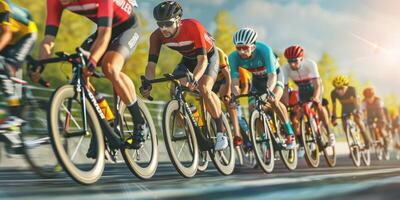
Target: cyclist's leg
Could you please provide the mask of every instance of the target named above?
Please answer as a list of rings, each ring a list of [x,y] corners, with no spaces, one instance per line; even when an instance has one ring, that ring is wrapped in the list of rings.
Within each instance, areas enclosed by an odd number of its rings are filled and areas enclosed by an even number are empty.
[[[360,112],[356,110],[356,111],[353,112],[353,117],[355,122],[359,128],[363,138],[364,138],[365,144],[368,149],[370,144],[370,139],[366,131],[366,127],[363,121],[361,116],[361,112]]]
[[[224,102],[225,107],[227,111],[229,114],[231,123],[232,123],[234,131],[234,134],[236,138],[241,138],[241,137],[238,120],[236,110],[236,106],[232,106]],[[215,92],[219,91],[218,92],[219,96],[221,97],[226,93],[227,87],[226,89],[225,79],[222,80],[220,80],[221,82],[220,84],[218,80],[214,85],[213,90]]]
[[[283,88],[284,88],[283,84],[279,84],[279,82],[275,88],[274,88],[273,92],[275,96],[275,101],[271,104],[273,109],[276,113],[278,117],[281,121],[285,123],[286,134],[292,136],[294,135],[293,129],[292,129],[289,118],[288,116],[286,107],[280,100],[283,94]]]

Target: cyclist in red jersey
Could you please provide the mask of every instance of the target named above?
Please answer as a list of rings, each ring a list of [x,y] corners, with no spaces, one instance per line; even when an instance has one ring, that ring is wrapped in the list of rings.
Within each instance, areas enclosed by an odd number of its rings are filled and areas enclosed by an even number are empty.
[[[89,51],[91,55],[87,55],[87,65],[85,69],[85,75],[89,76],[95,69],[99,63],[105,75],[112,83],[114,90],[127,106],[133,118],[135,126],[132,138],[127,138],[127,147],[130,148],[138,149],[143,145],[144,139],[143,131],[144,127],[144,118],[136,113],[140,113],[134,86],[132,80],[125,74],[121,72],[126,59],[132,54],[136,47],[139,39],[139,35],[137,31],[138,25],[138,21],[134,9],[137,5],[136,0],[47,0],[47,15],[45,36],[41,44],[40,53],[40,59],[45,59],[50,57],[55,44],[55,40],[63,11],[67,10],[86,17],[97,24],[97,30],[82,44],[82,48]],[[37,82],[40,78],[39,68],[38,71],[32,75],[32,79]],[[87,85],[92,89],[95,89],[89,84]]]
[[[161,47],[163,44],[170,48],[179,52],[183,57],[181,61],[177,66],[173,74],[184,74],[188,70],[194,74],[191,80],[182,80],[182,84],[187,84],[190,89],[198,89],[205,102],[207,110],[215,120],[217,124],[217,141],[215,147],[216,150],[222,150],[228,146],[227,138],[225,134],[221,116],[222,116],[220,100],[216,94],[212,92],[212,88],[219,70],[219,62],[218,51],[215,49],[213,39],[204,27],[197,20],[191,19],[181,19],[182,15],[182,8],[176,1],[165,1],[156,6],[153,11],[154,17],[157,21],[158,28],[151,34],[150,41],[150,46],[148,63],[146,67],[146,78],[150,80],[155,78],[155,69],[158,59]],[[143,85],[141,91],[142,95],[146,97],[150,95],[151,86]]]

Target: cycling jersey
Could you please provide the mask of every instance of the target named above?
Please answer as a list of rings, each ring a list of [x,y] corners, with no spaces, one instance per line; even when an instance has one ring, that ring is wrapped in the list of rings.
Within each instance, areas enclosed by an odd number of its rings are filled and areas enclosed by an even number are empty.
[[[225,54],[223,50],[217,47],[215,48],[217,49],[219,56],[219,64],[220,70],[217,76],[216,82],[217,81],[219,81],[225,78],[223,73],[222,73],[221,69],[223,69],[227,67],[229,68],[228,58],[226,54]]]
[[[195,59],[199,55],[204,55],[209,54],[208,57],[210,57],[213,52],[212,51],[214,45],[213,43],[213,39],[201,23],[194,19],[183,19],[179,28],[179,32],[176,36],[169,38],[165,38],[162,34],[159,28],[152,33],[150,37],[150,42],[149,57],[147,61],[157,63],[161,47],[163,44],[172,49],[177,51],[182,54],[184,58],[191,59]]]
[[[16,5],[8,1],[1,0],[0,3],[0,25],[9,27],[13,35],[11,40],[9,43],[9,45],[15,44],[23,38],[30,34],[36,34],[38,30],[37,29],[36,24],[32,21],[31,16],[31,15],[27,10]]]
[[[229,61],[231,68],[231,73],[232,79],[239,79],[239,74],[238,70],[239,66],[243,67],[249,71],[253,74],[253,78],[256,76],[263,77],[265,78],[267,74],[272,73],[276,73],[276,59],[271,48],[265,44],[260,42],[256,42],[256,48],[253,53],[252,57],[248,59],[242,59],[237,51],[235,51],[229,55]]]
[[[379,98],[377,97],[376,96],[372,102],[368,102],[367,100],[363,100],[361,107],[362,105],[362,110],[366,111],[367,115],[367,119],[369,123],[370,122],[376,119],[378,119],[378,121],[384,121],[384,117],[386,116],[383,116],[382,110],[384,107],[384,102]]]
[[[66,5],[62,5],[59,0],[47,0],[47,13],[46,28],[45,35],[57,35],[58,29],[61,19],[64,8],[72,12],[86,17],[95,23],[100,27],[115,27],[122,24],[130,19],[136,19],[135,15],[133,11],[137,4],[136,0],[78,0],[73,2]]]
[[[301,62],[300,67],[298,70],[292,70],[289,64],[285,64],[285,65],[281,67],[283,72],[285,85],[288,85],[288,81],[290,77],[294,82],[295,82],[298,87],[300,101],[302,102],[306,102],[310,100],[314,93],[314,89],[313,80],[316,79],[320,79],[320,75],[318,71],[317,65],[314,61],[306,59]],[[322,94],[323,88],[321,84],[320,88],[321,92],[319,93],[321,94],[319,98],[322,102]]]
[[[357,109],[356,105],[357,105],[356,101],[357,97],[356,89],[354,87],[350,86],[348,86],[346,92],[341,96],[338,95],[335,89],[331,91],[331,101],[335,103],[337,98],[342,105],[342,115],[345,114],[349,114],[353,112],[353,111]]]
[[[249,85],[252,78],[250,72],[247,70],[241,67],[240,66],[238,70],[239,72],[239,81],[240,85]]]

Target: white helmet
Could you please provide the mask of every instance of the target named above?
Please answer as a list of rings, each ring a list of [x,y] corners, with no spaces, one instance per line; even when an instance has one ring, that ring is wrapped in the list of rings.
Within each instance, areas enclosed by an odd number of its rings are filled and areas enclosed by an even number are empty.
[[[241,28],[241,29],[237,31],[234,35],[233,40],[234,45],[247,45],[256,43],[257,35],[256,31],[250,28]]]

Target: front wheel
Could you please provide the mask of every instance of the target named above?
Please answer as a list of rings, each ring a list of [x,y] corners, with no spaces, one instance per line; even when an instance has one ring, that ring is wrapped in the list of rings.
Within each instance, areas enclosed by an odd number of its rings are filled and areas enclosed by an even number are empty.
[[[320,162],[319,147],[317,144],[317,130],[318,128],[314,119],[312,118],[313,121],[306,116],[304,116],[301,120],[301,135],[305,153],[305,159],[308,165],[315,168],[318,167]]]
[[[266,173],[271,173],[274,168],[274,151],[271,137],[269,129],[266,125],[266,121],[265,116],[263,116],[258,110],[254,110],[250,117],[250,136],[253,147],[253,150],[258,163],[262,170]]]
[[[100,178],[104,170],[105,164],[105,147],[103,133],[98,119],[94,109],[88,99],[81,100],[80,93],[76,93],[73,85],[66,85],[57,89],[53,94],[50,100],[49,112],[47,117],[48,123],[48,128],[54,151],[60,163],[65,171],[77,182],[83,184],[93,184]],[[84,125],[82,107],[82,102],[85,102],[86,108],[85,112],[87,117],[86,124],[88,125],[86,133],[84,130]],[[94,154],[92,159],[85,156],[89,148]]]
[[[135,174],[138,178],[143,179],[150,179],[155,173],[157,168],[158,162],[158,145],[156,129],[150,113],[146,105],[142,100],[138,99],[137,101],[139,106],[140,112],[145,122],[144,137],[145,141],[143,147],[139,149],[126,149],[128,148],[121,149],[122,155],[125,161],[131,172]],[[119,110],[120,115],[119,124],[120,129],[123,138],[127,137],[132,136],[134,128],[133,118],[123,102],[121,100]]]
[[[199,150],[197,141],[194,129],[188,115],[184,111],[177,100],[171,100],[166,104],[163,115],[163,132],[166,148],[172,163],[178,172],[180,174],[184,177],[188,178],[192,177],[196,174],[198,166],[199,160]]]
[[[358,140],[359,136],[359,132],[354,130],[356,129],[354,128],[355,124],[350,122],[347,122],[346,125],[345,134],[346,132],[346,137],[349,149],[350,155],[354,165],[358,168],[361,164],[361,160],[360,145]]]

